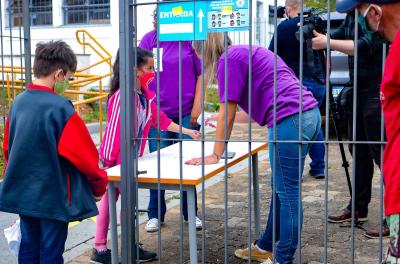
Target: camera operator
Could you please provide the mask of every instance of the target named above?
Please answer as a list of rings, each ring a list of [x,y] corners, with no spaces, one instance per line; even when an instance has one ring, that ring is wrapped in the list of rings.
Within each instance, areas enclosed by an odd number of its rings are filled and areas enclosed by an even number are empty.
[[[364,27],[359,24],[359,37],[356,42],[358,49],[357,102],[356,125],[356,141],[381,141],[381,108],[379,90],[381,82],[382,70],[382,41],[367,31],[363,32]],[[372,180],[374,171],[374,161],[380,167],[381,161],[380,144],[357,144],[355,160],[356,164],[355,171],[355,216],[357,221],[366,222],[368,215],[368,205],[371,199]],[[351,84],[355,78],[353,73],[354,61],[355,11],[347,14],[346,18],[342,24],[336,31],[331,34],[331,48],[349,55],[348,60]],[[346,222],[351,220],[351,200],[347,207],[335,213],[328,216],[328,221],[334,223],[339,223]],[[327,36],[314,31],[313,46],[314,49],[325,49],[327,45]],[[374,226],[364,234],[370,238],[379,238],[379,226]],[[352,139],[353,121],[351,112],[348,124],[349,138]],[[388,236],[389,231],[385,222],[382,232],[383,236]],[[354,98],[349,98],[345,101],[352,103]],[[360,14],[360,22],[366,19]],[[345,107],[348,109],[353,109],[352,105]],[[350,152],[352,152],[352,145],[349,145]]]
[[[286,0],[285,5],[285,12],[287,19],[279,24],[277,28],[277,53],[281,58],[293,71],[297,77],[299,77],[300,49],[300,43],[296,38],[295,34],[299,29],[299,25],[300,19],[299,15],[301,4],[301,0]],[[304,44],[303,55],[304,53],[303,68],[303,85],[310,91],[317,100],[320,106],[324,99],[326,89],[324,85],[319,85],[314,78],[323,79],[322,73],[317,54],[309,47],[307,48]],[[310,146],[309,154],[312,161],[310,165],[310,169],[309,174],[317,179],[321,179],[324,178],[325,165],[324,161],[325,151],[325,147],[323,143],[315,143]],[[321,128],[315,141],[323,141],[324,139],[322,130]],[[274,37],[270,44],[269,49],[274,52]]]

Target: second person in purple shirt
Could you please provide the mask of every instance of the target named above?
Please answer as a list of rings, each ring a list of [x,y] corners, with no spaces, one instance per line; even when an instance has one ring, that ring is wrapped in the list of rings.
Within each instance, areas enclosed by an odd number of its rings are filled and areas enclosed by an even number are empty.
[[[159,51],[160,59],[159,61],[160,69],[157,69],[157,63],[155,63],[156,73],[159,77],[159,93],[157,97],[160,101],[160,109],[174,122],[181,125],[186,128],[199,130],[200,126],[198,125],[197,120],[201,112],[201,63],[194,50],[190,41],[179,42],[159,42]],[[158,208],[158,190],[150,190],[150,199],[148,207],[148,216],[149,220],[144,229],[149,232],[153,232],[158,231],[158,227],[164,223],[164,217],[166,212],[165,191],[160,190],[161,208]],[[157,56],[157,25],[155,21],[154,25],[155,29],[145,34],[138,47],[151,51]],[[151,128],[149,138],[158,138],[158,133],[160,133],[160,138],[165,139],[160,141],[160,148],[162,149],[177,142],[172,139],[179,139],[180,135],[176,133],[165,131],[159,131],[155,128]],[[187,205],[187,194],[183,191],[183,213],[184,219],[186,222],[188,218]],[[149,148],[150,152],[157,151],[157,140],[149,140]],[[149,85],[150,90],[157,91],[157,75]],[[202,229],[202,223],[200,219],[196,217],[196,229]],[[180,103],[179,99],[179,90],[180,86],[182,90],[182,99]],[[182,119],[180,124],[180,104],[181,102]],[[180,62],[181,64],[181,84],[179,78]],[[196,198],[196,214],[197,216],[197,196]],[[157,211],[160,209],[160,219]],[[184,140],[189,137],[183,135]],[[154,19],[156,20],[156,11]]]
[[[249,118],[262,126],[268,125],[269,155],[272,172],[271,177],[271,185],[275,186],[271,201],[275,198],[275,209],[271,202],[267,225],[263,234],[256,242],[251,245],[251,260],[268,263],[272,262],[272,251],[277,241],[275,255],[277,263],[284,264],[293,264],[293,257],[298,245],[298,230],[301,229],[302,221],[299,221],[299,215],[302,219],[302,204],[299,200],[300,184],[305,159],[310,145],[308,141],[314,140],[320,128],[321,120],[317,102],[309,91],[305,87],[301,87],[299,81],[291,69],[278,57],[276,67],[274,65],[274,53],[262,47],[252,46],[251,52],[248,45],[228,45],[228,49],[225,48],[224,35],[220,33],[209,34],[205,47],[204,53],[205,59],[204,63],[206,70],[205,76],[212,80],[216,78],[219,93],[220,109],[217,119],[217,127],[214,147],[214,151],[211,155],[204,157],[205,164],[219,163],[225,147],[224,138],[226,126],[228,141],[231,133],[234,121],[248,122]],[[235,256],[244,259],[250,258],[248,248],[235,250]],[[203,161],[200,157],[186,162],[186,164],[199,165]],[[249,104],[249,69],[251,69],[251,104]],[[299,155],[299,129],[301,133],[301,155]],[[274,87],[274,72],[276,68],[276,87]],[[273,230],[274,226],[277,234],[273,242]],[[272,144],[275,139],[278,141],[275,149]],[[225,125],[225,112],[226,110],[228,123]],[[252,59],[251,68],[249,64],[249,54]],[[243,111],[237,113],[238,105]],[[273,223],[273,215],[276,219],[275,227]],[[274,103],[277,111],[275,116]]]

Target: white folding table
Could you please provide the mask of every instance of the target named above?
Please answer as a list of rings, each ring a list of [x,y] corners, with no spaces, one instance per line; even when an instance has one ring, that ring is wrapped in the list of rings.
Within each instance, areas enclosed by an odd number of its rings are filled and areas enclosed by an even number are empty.
[[[204,170],[204,178],[202,175],[202,166],[184,165],[185,161],[195,157],[201,157],[202,153],[202,147],[201,142],[184,141],[182,144],[182,174],[181,176],[180,155],[180,144],[175,144],[160,150],[160,175],[158,175],[158,169],[157,152],[150,153],[140,158],[138,164],[139,171],[146,171],[146,173],[137,176],[138,188],[157,189],[159,181],[161,190],[180,190],[181,185],[183,191],[187,191],[188,209],[188,225],[190,257],[190,263],[197,263],[197,251],[195,217],[195,199],[196,185],[201,184],[203,180],[207,180],[225,170],[225,160],[221,159],[218,164],[209,165],[205,165]],[[256,234],[259,235],[259,218],[260,220],[259,203],[258,174],[258,152],[266,148],[267,143],[251,143],[251,154],[249,155],[249,142],[228,142],[228,151],[236,153],[233,159],[227,159],[227,168],[232,167],[250,156],[252,157],[253,187],[254,207],[255,229]],[[116,202],[115,189],[119,187],[121,180],[121,170],[120,165],[107,169],[109,181],[108,189],[112,251],[112,264],[118,264],[118,243]],[[214,144],[213,142],[205,142],[204,155],[212,153]]]

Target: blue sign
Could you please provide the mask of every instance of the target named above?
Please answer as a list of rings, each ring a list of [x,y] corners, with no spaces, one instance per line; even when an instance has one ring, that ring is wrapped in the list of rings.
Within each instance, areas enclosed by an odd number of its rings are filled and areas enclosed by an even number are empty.
[[[207,39],[207,20],[206,16],[207,12],[207,5],[205,1],[189,1],[191,2],[167,3],[163,3],[159,4],[158,21],[158,28],[160,41],[182,41],[203,40]]]
[[[221,32],[236,31],[249,30],[249,9],[248,0],[212,0],[208,2],[207,10],[208,32]]]

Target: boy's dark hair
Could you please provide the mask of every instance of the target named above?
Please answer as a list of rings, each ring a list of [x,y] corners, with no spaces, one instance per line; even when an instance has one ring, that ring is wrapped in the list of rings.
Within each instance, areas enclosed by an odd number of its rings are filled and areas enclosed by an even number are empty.
[[[75,54],[69,45],[63,41],[60,40],[58,41],[42,42],[38,43],[36,47],[34,63],[33,67],[34,77],[39,78],[49,76],[50,74],[59,69],[62,69],[65,75],[68,71],[75,72],[77,67],[77,59]]]
[[[120,84],[119,73],[120,73],[119,68],[119,49],[118,49],[114,64],[113,65],[113,70],[112,77],[110,83],[110,89],[109,98],[120,88]],[[153,53],[147,50],[137,47],[137,55],[136,59],[137,63],[137,68],[141,67],[147,63],[147,58],[153,58]]]

